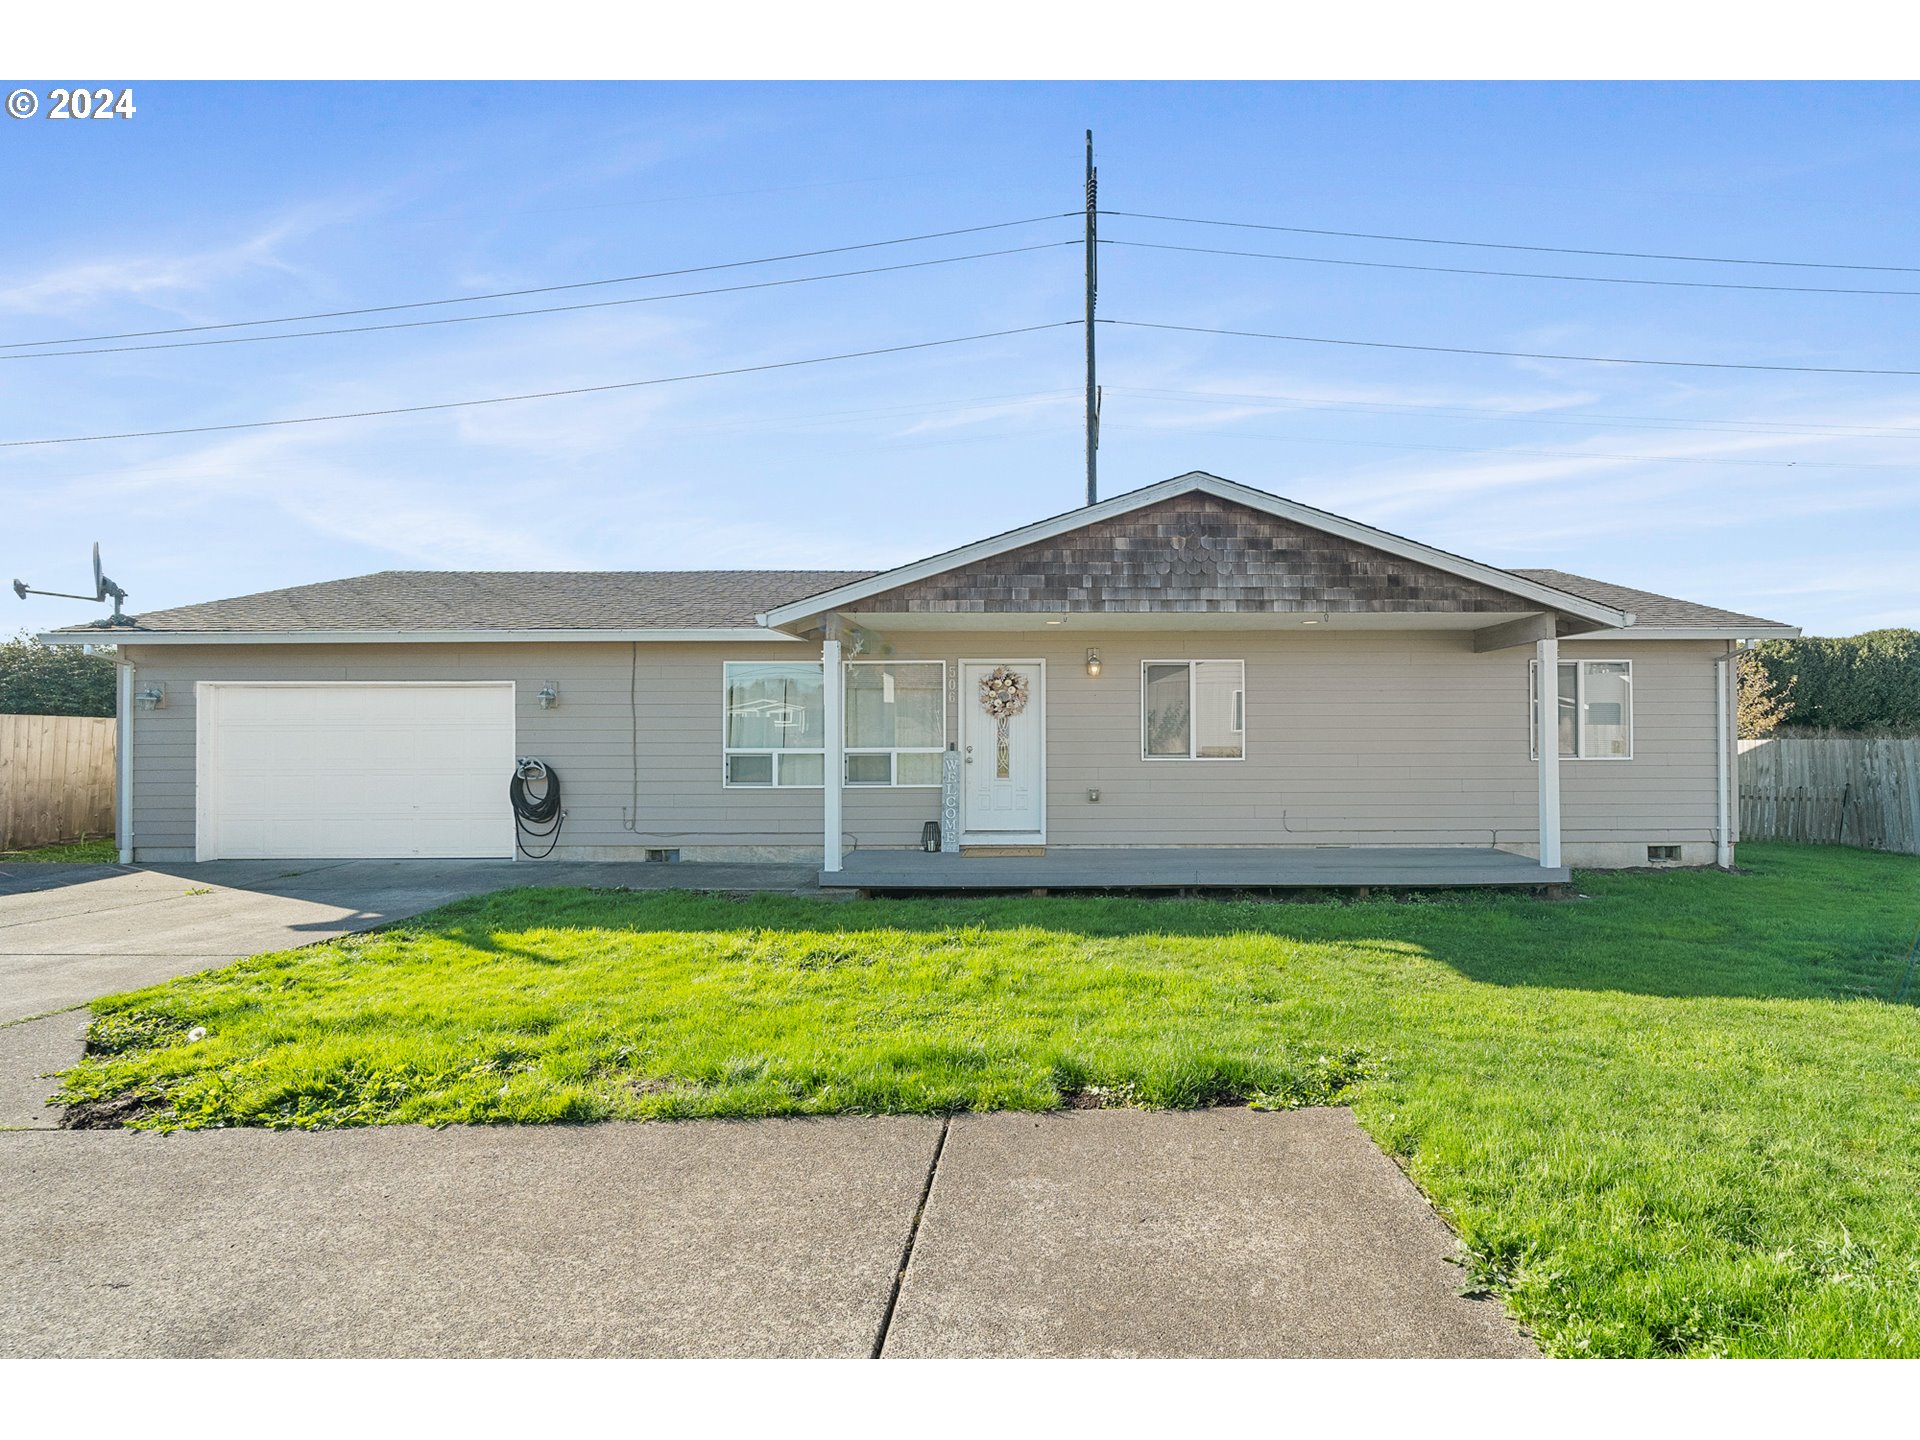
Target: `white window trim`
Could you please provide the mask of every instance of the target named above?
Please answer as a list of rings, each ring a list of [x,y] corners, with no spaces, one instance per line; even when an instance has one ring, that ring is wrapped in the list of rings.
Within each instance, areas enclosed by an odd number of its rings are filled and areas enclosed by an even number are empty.
[[[842,667],[843,702],[842,707],[843,741],[850,711],[846,703],[846,674],[856,665],[937,665],[940,669],[940,744],[932,746],[858,747],[848,741],[843,745],[846,762],[857,756],[884,755],[889,757],[889,778],[886,782],[856,781],[843,777],[846,788],[860,790],[901,789],[941,789],[942,781],[903,783],[898,780],[898,757],[903,754],[944,754],[947,747],[947,669],[945,660],[896,657],[845,661]]]
[[[1575,728],[1575,752],[1558,756],[1561,761],[1625,762],[1634,759],[1636,694],[1633,685],[1632,660],[1624,658],[1581,655],[1573,659],[1560,659],[1557,664],[1576,668],[1576,690],[1574,700]],[[1580,753],[1585,741],[1586,667],[1592,664],[1618,664],[1626,667],[1628,684],[1627,753],[1623,755],[1588,755]],[[1537,762],[1539,758],[1539,744],[1537,660],[1529,660],[1528,667],[1530,758]]]
[[[825,747],[772,749],[751,747],[731,747],[727,745],[730,718],[728,697],[731,689],[729,672],[734,666],[759,664],[804,665],[820,669],[821,661],[793,661],[775,660],[722,661],[721,711],[722,741],[722,788],[760,792],[822,790],[825,784]],[[783,785],[779,783],[781,756],[820,756],[823,778],[821,782]],[[737,755],[766,755],[771,757],[772,777],[767,785],[731,781],[731,758]]]
[[[1244,659],[1175,657],[1171,658],[1142,660],[1140,671],[1140,748],[1142,761],[1158,763],[1239,763],[1247,758],[1246,727],[1246,663]],[[1201,756],[1193,753],[1197,737],[1195,718],[1197,714],[1197,667],[1201,664],[1234,664],[1240,667],[1240,680],[1237,687],[1239,727],[1233,730],[1241,738],[1241,753],[1236,756]],[[1148,728],[1147,669],[1157,665],[1183,665],[1187,667],[1189,679],[1189,752],[1185,755],[1158,755],[1149,753]]]

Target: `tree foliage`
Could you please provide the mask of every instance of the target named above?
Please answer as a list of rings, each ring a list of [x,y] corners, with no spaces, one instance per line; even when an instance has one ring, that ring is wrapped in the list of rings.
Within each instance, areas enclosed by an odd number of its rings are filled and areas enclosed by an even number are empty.
[[[85,653],[79,647],[43,645],[25,634],[0,644],[0,713],[108,717],[115,715],[115,664],[112,648]]]
[[[1761,642],[1751,653],[1775,690],[1788,698],[1783,725],[1845,731],[1920,733],[1920,630],[1886,629],[1849,637],[1816,637]]]
[[[1774,733],[1784,721],[1792,707],[1792,682],[1781,684],[1773,680],[1755,654],[1743,653],[1737,660],[1737,735],[1744,739],[1763,738]]]

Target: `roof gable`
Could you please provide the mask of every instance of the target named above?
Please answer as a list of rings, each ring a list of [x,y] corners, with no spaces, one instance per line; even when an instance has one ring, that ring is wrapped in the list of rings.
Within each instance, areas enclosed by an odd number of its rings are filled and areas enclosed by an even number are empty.
[[[1083,608],[1097,588],[1103,607],[1134,611],[1227,610],[1552,610],[1603,626],[1630,625],[1632,616],[1612,606],[1205,473],[1194,472],[769,610],[760,618],[773,627],[800,624],[829,611],[885,609],[868,603],[896,591],[895,602],[984,612]],[[1293,577],[1266,564],[1261,546],[1269,540],[1289,549],[1306,568]],[[1138,541],[1155,550],[1145,569],[1118,558]],[[1072,541],[1047,551],[1046,544],[1082,533],[1099,538],[1093,550]],[[1093,566],[1123,564],[1120,585]],[[1194,543],[1208,539],[1234,541],[1227,550]],[[1209,525],[1235,529],[1235,536],[1206,534]],[[1410,588],[1424,594],[1410,604],[1402,592]],[[1220,569],[1222,558],[1234,562],[1231,576]],[[1238,511],[1259,519],[1222,519]]]
[[[1213,612],[1529,612],[1539,607],[1509,592],[1199,490],[1188,490],[1095,522],[887,590],[840,607],[845,613],[1016,613],[1070,609],[1077,613]]]

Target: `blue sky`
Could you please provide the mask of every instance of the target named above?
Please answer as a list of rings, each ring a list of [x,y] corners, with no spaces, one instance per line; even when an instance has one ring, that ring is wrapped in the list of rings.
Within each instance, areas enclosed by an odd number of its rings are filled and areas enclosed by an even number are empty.
[[[0,121],[0,341],[19,342],[363,307],[695,266],[1067,211],[1079,205],[1082,129],[1096,130],[1104,207],[1276,224],[1574,247],[1920,265],[1920,94],[1911,86],[1406,84],[688,85],[142,84],[130,122]],[[77,588],[96,537],[136,611],[388,568],[862,567],[896,564],[1081,502],[1080,334],[1063,329],[892,357],[528,403],[302,427],[0,451],[0,570],[52,588]],[[1103,494],[1201,468],[1493,562],[1564,568],[1838,633],[1920,621],[1920,379],[1665,369],[1339,348],[1105,327]],[[0,361],[0,440],[202,425],[547,390],[787,360],[1077,318],[1079,251],[1059,247],[886,275],[540,316],[290,341]],[[1355,268],[1115,247],[1102,252],[1102,315],[1214,327],[1496,349],[1920,370],[1920,298],[1644,287]],[[1693,264],[1439,247],[1107,219],[1105,238],[1404,263],[1672,279],[1920,290],[1920,275]],[[858,254],[424,313],[432,316],[641,295],[1074,239],[1074,220]],[[9,632],[93,617],[90,606],[10,598]]]

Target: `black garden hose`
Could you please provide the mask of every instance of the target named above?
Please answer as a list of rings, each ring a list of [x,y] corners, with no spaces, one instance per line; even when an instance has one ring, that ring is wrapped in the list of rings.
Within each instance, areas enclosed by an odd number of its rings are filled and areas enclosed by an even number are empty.
[[[543,761],[532,758],[522,758],[517,764],[510,786],[510,800],[515,818],[517,847],[529,858],[547,858],[556,847],[565,815],[561,805],[561,784],[557,772]],[[527,848],[526,837],[549,840],[546,850],[536,853]],[[543,793],[536,797],[529,794],[529,782],[544,785]]]

